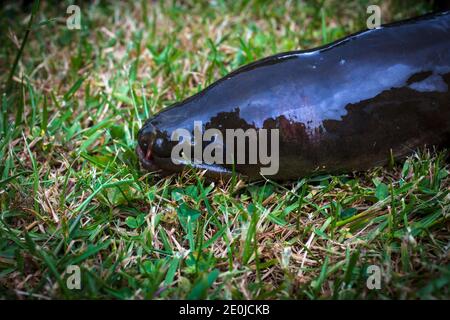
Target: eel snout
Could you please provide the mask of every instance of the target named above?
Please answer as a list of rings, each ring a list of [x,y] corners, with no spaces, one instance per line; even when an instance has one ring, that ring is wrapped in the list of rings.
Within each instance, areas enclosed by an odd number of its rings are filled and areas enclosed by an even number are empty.
[[[152,150],[153,146],[153,143],[155,139],[156,131],[151,127],[144,127],[139,131],[138,136],[138,143],[136,147],[136,152],[143,167],[147,170],[154,171],[158,169],[153,162],[153,154]]]

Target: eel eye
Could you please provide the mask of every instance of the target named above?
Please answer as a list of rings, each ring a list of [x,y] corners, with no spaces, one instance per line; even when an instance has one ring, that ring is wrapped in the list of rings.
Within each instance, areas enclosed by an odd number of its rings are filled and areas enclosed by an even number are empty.
[[[140,134],[138,138],[138,143],[140,147],[140,148],[144,154],[146,159],[149,160],[151,159],[152,147],[152,142],[154,138],[153,134]]]
[[[155,147],[161,149],[163,148],[164,144],[164,142],[162,138],[157,138],[155,141]]]
[[[141,148],[144,152],[146,152],[150,145],[150,138],[146,136],[142,136],[140,137],[138,142]]]
[[[155,153],[156,154],[161,157],[170,157],[171,149],[172,146],[171,143],[162,137],[159,137],[154,140],[154,142],[152,148]]]

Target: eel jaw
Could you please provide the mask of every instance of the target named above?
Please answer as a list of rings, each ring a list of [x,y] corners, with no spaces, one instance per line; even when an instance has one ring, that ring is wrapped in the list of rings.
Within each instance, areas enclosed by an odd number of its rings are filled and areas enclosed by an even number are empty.
[[[218,165],[210,164],[195,164],[191,163],[179,164],[177,165],[172,162],[171,158],[165,158],[159,157],[154,154],[150,150],[145,153],[139,145],[136,148],[136,152],[139,158],[141,165],[145,170],[153,172],[157,172],[161,176],[166,176],[177,172],[181,172],[188,167],[192,167],[201,170],[206,170],[206,177],[207,177],[213,180],[219,180],[223,178],[232,178],[232,171],[224,167]],[[238,173],[236,174],[240,178],[244,178],[246,177]]]
[[[151,149],[150,147],[146,153],[145,154],[143,150],[142,149],[139,144],[138,144],[136,148],[136,152],[137,154],[142,167],[146,170],[151,171],[158,171],[159,169],[152,160],[151,155],[152,157]]]
[[[150,147],[146,152],[141,148],[139,143],[136,148],[136,152],[138,156],[141,165],[143,169],[152,172],[158,172],[159,175],[164,176],[171,174],[175,172],[179,172],[183,170],[183,166],[178,166],[173,164],[170,158],[159,157],[152,152]]]

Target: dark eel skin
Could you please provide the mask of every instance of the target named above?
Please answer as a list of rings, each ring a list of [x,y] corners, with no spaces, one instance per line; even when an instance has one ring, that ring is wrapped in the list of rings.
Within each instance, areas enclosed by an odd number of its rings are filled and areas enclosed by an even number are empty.
[[[231,129],[266,128],[278,128],[280,133],[279,170],[277,174],[267,178],[275,180],[290,180],[314,174],[359,171],[386,164],[391,155],[396,159],[405,157],[424,145],[441,147],[449,144],[450,136],[450,12],[444,12],[386,25],[380,28],[361,32],[316,49],[283,53],[268,57],[242,67],[224,77],[197,94],[171,106],[149,119],[139,132],[137,152],[143,167],[148,170],[160,170],[165,174],[182,171],[183,166],[173,164],[170,157],[172,148],[177,142],[170,141],[171,132],[178,128],[185,128],[192,132],[194,121],[202,121],[205,128]],[[207,170],[207,177],[229,176],[232,169],[231,165],[202,165],[193,166]],[[250,180],[261,179],[259,165],[235,165],[235,172]]]

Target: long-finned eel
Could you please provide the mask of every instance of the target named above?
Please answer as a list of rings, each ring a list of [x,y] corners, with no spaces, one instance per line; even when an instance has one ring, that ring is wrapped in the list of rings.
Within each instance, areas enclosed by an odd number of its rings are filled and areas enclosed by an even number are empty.
[[[197,94],[171,106],[147,120],[138,135],[137,153],[144,168],[150,170],[160,170],[164,173],[181,172],[186,163],[173,163],[172,150],[179,142],[170,140],[175,130],[183,128],[194,137],[194,122],[201,123],[201,130],[215,128],[225,137],[228,129],[253,129],[257,131],[279,129],[278,172],[267,177],[276,180],[289,180],[317,173],[334,173],[358,171],[385,164],[391,155],[397,159],[408,155],[421,146],[442,146],[450,141],[450,12],[443,12],[391,24],[354,34],[328,45],[315,49],[283,53],[268,57],[239,68]],[[250,180],[261,179],[261,168],[269,167],[267,163],[236,163],[236,150],[226,150],[225,140],[222,145],[225,153],[229,151],[233,157],[232,162],[223,164],[199,162],[188,164],[199,169],[207,169],[207,175],[214,177],[231,175],[232,171]],[[245,154],[248,158],[252,141],[246,145]],[[204,142],[201,148],[205,149],[208,143]]]

